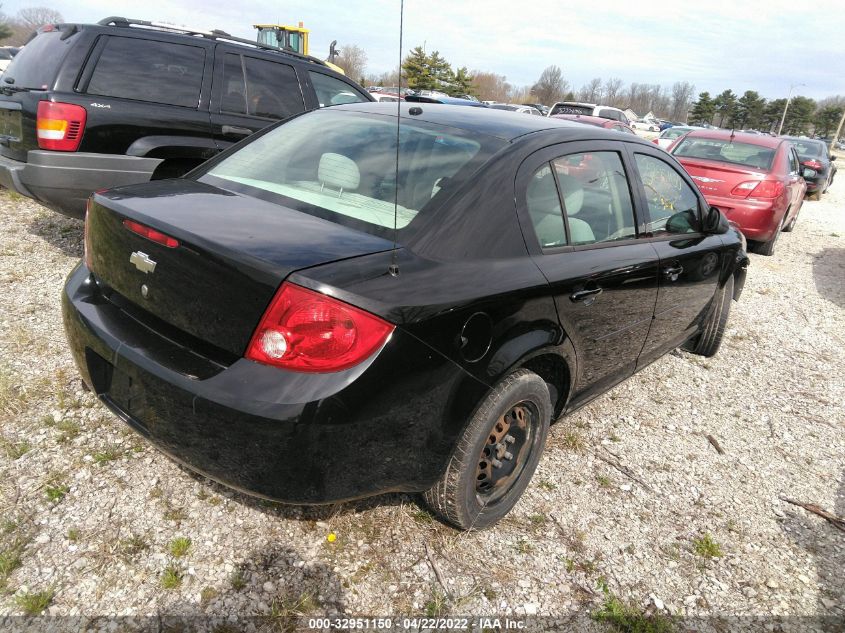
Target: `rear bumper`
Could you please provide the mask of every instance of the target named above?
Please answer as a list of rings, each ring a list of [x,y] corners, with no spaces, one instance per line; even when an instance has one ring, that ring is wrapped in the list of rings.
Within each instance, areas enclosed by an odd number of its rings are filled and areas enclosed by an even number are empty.
[[[161,336],[132,318],[102,296],[87,269],[81,263],[69,276],[63,294],[64,325],[72,354],[85,382],[115,414],[165,452],[188,467],[223,484],[254,495],[291,503],[329,503],[391,491],[421,491],[430,487],[442,473],[463,426],[487,388],[457,366],[398,328],[383,349],[367,362],[352,369],[331,374],[299,374],[240,359],[225,367]]]
[[[27,153],[27,161],[23,162],[0,156],[0,184],[20,194],[34,199],[59,212],[72,217],[83,218],[87,199],[94,191],[125,185],[147,182],[163,159],[91,153],[61,152],[42,150],[33,150]]]
[[[742,233],[750,240],[759,241],[767,241],[771,239],[775,232],[785,210],[782,206],[780,199],[770,200],[763,200],[732,198],[727,198],[719,196],[706,196],[707,203],[720,209],[727,219],[737,224]]]

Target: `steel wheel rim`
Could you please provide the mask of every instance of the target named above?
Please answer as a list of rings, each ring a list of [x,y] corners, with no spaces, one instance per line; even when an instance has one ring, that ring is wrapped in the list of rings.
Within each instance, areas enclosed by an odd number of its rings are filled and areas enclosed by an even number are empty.
[[[475,487],[476,497],[481,505],[491,505],[503,498],[518,482],[529,460],[539,418],[535,405],[526,401],[522,401],[510,407],[490,428],[484,445],[479,453],[475,475]]]

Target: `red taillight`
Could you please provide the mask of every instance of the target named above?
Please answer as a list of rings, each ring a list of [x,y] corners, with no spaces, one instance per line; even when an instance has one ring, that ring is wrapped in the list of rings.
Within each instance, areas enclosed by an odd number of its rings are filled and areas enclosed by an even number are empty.
[[[71,104],[47,101],[40,101],[38,105],[36,129],[38,145],[40,149],[62,151],[76,151],[80,144],[85,127],[88,112],[82,106]]]
[[[801,163],[801,165],[813,170],[818,171],[822,171],[822,165],[819,161],[815,160],[809,160]]]
[[[659,145],[659,140],[660,139],[656,138],[652,140],[652,143]]]
[[[782,182],[771,180],[763,180],[761,181],[746,181],[739,184],[732,189],[731,195],[745,198],[749,197],[760,198],[778,198],[784,191],[784,186]]]
[[[349,368],[365,360],[383,345],[394,329],[393,325],[369,313],[329,296],[286,282],[284,282],[274,297],[252,337],[244,357],[248,359],[300,372],[334,372]]]
[[[169,236],[149,227],[134,221],[128,219],[123,221],[124,226],[131,231],[141,236],[154,242],[165,246],[169,248],[177,248],[179,245],[179,241]]]

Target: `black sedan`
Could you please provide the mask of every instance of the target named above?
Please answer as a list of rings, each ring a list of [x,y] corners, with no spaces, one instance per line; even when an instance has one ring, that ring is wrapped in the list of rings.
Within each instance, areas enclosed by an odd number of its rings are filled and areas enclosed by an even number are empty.
[[[175,459],[219,482],[259,496],[291,503],[326,503],[392,491],[422,492],[433,510],[459,528],[482,528],[505,516],[525,490],[541,456],[550,422],[586,403],[677,346],[708,356],[718,350],[732,301],[741,294],[747,261],[743,239],[702,196],[677,161],[652,144],[607,130],[541,117],[516,117],[504,111],[403,103],[397,129],[397,104],[357,104],[310,112],[268,129],[182,178],[95,193],[87,209],[85,258],[69,276],[63,295],[64,324],[75,360],[86,383],[115,414]]]
[[[830,154],[828,145],[825,141],[799,137],[787,137],[790,141],[798,155],[801,168],[801,173],[807,184],[807,196],[817,199],[828,190],[834,179],[837,169],[834,162],[836,158]]]

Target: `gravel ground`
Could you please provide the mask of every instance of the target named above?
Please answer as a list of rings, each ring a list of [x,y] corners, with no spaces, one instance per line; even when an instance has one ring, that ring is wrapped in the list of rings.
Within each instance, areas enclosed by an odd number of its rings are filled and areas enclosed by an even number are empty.
[[[287,507],[254,500],[189,473],[152,449],[84,391],[65,345],[58,300],[62,281],[81,255],[82,225],[4,191],[0,198],[0,618],[46,607],[48,615],[113,616],[203,615],[231,627],[236,616],[450,614],[555,616],[559,622],[605,630],[585,617],[615,597],[635,613],[686,616],[827,616],[835,619],[814,624],[821,630],[845,630],[845,534],[823,519],[780,499],[785,496],[845,516],[845,176],[819,202],[807,201],[793,233],[782,235],[775,257],[753,256],[745,292],[733,309],[721,353],[710,360],[675,351],[552,428],[546,453],[529,489],[512,514],[497,527],[480,533],[458,533],[436,522],[408,496],[393,495],[327,508]]]

